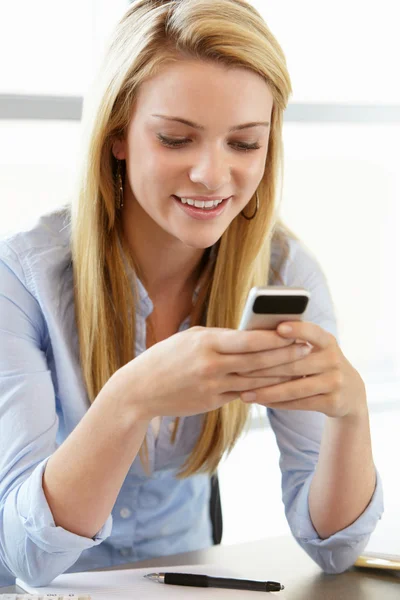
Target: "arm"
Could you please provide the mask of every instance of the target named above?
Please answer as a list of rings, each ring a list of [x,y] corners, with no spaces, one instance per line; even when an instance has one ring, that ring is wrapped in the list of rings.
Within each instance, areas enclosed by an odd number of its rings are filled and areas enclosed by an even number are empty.
[[[38,303],[26,287],[24,273],[13,251],[2,248],[4,261],[0,261],[0,520],[0,559],[12,574],[34,585],[44,585],[71,566],[78,558],[82,551],[99,544],[110,535],[112,521],[110,513],[125,476],[139,449],[147,428],[147,421],[123,408],[123,398],[119,392],[120,375],[112,378],[67,440],[58,449],[56,441],[58,426],[54,389],[45,351],[46,326]]]
[[[353,523],[364,511],[370,502],[376,486],[376,476],[372,453],[368,412],[365,399],[365,405],[359,414],[340,418],[327,418],[323,433],[318,461],[310,488],[309,501],[309,507],[311,519],[316,530],[321,538],[327,538]]]
[[[352,391],[354,404],[360,408],[352,414],[341,418],[327,417],[320,412],[293,410],[277,410],[271,407],[268,411],[281,453],[282,485],[286,513],[292,532],[300,544],[326,572],[340,572],[352,565],[365,546],[383,511],[382,486],[373,462],[369,429],[368,413],[364,385],[357,373],[348,365],[352,380],[355,384]],[[325,278],[317,262],[301,248],[292,249],[291,258],[284,274],[286,284],[303,286],[311,291],[311,300],[304,320],[314,323],[336,337],[336,325],[331,297]]]
[[[381,478],[375,470],[376,486],[371,499],[363,512],[355,516],[351,522],[325,539],[320,536],[313,522],[309,505],[311,495],[310,490],[320,457],[320,449],[324,430],[328,417],[316,412],[274,410],[268,408],[268,414],[280,452],[280,465],[282,473],[282,496],[285,508],[285,512],[292,534],[300,545],[315,562],[327,573],[340,573],[352,566],[357,558],[363,551],[383,512],[383,499]],[[343,503],[347,497],[347,489],[341,497]],[[325,492],[331,493],[332,489]]]
[[[50,458],[47,463],[43,478],[43,489],[56,525],[83,537],[92,538],[103,525],[110,514],[122,485],[131,465],[138,453],[146,434],[149,421],[143,418],[126,402],[122,393],[123,385],[119,386],[121,374],[117,373],[105,385],[84,417],[74,430]],[[83,480],[85,485],[80,485]]]

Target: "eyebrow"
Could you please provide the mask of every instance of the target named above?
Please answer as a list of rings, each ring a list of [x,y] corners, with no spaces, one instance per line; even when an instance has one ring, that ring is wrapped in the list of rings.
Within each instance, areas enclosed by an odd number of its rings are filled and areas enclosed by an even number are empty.
[[[153,114],[152,116],[172,121],[176,121],[197,129],[201,130],[205,130],[205,127],[183,118],[163,115]],[[244,129],[253,127],[262,126],[269,127],[271,123],[267,122],[252,122],[248,123],[235,126],[229,129],[229,132],[232,132]]]

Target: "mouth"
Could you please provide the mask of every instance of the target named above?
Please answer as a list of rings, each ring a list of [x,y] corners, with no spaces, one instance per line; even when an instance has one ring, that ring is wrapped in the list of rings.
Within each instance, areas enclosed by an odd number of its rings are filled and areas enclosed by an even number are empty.
[[[182,199],[175,195],[173,197],[177,205],[188,215],[198,220],[208,220],[217,217],[223,213],[232,196],[216,202],[212,202],[194,201],[190,199]]]

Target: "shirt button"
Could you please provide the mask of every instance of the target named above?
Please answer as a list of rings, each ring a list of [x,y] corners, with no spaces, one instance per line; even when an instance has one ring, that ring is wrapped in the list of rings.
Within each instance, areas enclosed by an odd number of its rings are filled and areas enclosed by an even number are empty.
[[[120,512],[120,516],[125,519],[131,516],[131,511],[127,508],[122,508]]]
[[[131,549],[129,548],[123,548],[120,550],[120,554],[125,557],[130,556],[131,554]]]

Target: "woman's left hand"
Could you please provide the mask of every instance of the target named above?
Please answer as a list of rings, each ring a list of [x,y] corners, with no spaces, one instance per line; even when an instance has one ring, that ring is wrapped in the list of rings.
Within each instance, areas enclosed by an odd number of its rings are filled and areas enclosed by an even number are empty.
[[[287,364],[246,373],[246,377],[258,377],[262,376],[281,377],[290,377],[291,381],[258,389],[241,395],[243,402],[256,403],[272,408],[290,410],[305,410],[322,412],[328,416],[337,418],[360,414],[366,409],[366,395],[364,383],[360,375],[344,356],[334,336],[313,323],[298,321],[281,323],[277,329],[277,333],[284,338],[292,338],[312,345],[312,352],[306,357]],[[255,393],[251,399],[246,396]],[[290,326],[290,330],[284,330]]]

